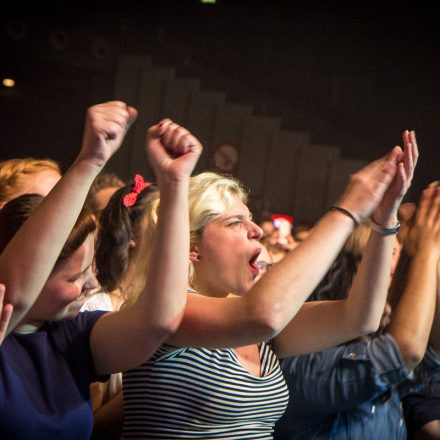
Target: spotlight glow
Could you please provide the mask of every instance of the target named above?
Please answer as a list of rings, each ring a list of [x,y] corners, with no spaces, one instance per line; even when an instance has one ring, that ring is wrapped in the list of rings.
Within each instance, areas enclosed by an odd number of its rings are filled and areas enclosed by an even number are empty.
[[[11,88],[15,86],[15,81],[11,78],[4,78],[2,81],[3,86]]]

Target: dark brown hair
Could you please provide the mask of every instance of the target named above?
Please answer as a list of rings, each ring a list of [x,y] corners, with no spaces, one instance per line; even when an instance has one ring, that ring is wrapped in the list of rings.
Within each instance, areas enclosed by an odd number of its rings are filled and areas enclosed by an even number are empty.
[[[1,253],[22,225],[30,216],[40,203],[44,200],[43,196],[36,194],[25,194],[9,201],[0,211],[0,251]],[[96,222],[92,215],[82,212],[75,224],[55,264],[55,267],[68,258],[83,244],[89,234],[93,232],[96,228]]]
[[[133,206],[127,207],[123,205],[123,199],[125,195],[130,193],[134,187],[132,183],[121,188],[113,194],[107,206],[104,210],[100,219],[100,224],[95,258],[98,280],[102,288],[106,291],[110,292],[116,289],[119,285],[122,277],[129,265],[131,254],[131,250],[130,243],[134,236],[135,229],[140,223],[144,217],[152,195],[156,194],[158,190],[155,185],[151,185],[142,190]]]

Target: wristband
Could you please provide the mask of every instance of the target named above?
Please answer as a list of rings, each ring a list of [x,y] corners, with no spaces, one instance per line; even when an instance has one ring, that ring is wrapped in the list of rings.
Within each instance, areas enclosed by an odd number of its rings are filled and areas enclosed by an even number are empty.
[[[394,226],[390,227],[386,227],[376,222],[372,216],[370,219],[370,225],[371,229],[383,235],[391,235],[396,234],[399,232],[400,228],[400,224],[398,221]]]
[[[349,217],[354,223],[354,224],[356,228],[359,224],[360,223],[356,216],[348,210],[344,208],[337,206],[332,206],[330,209],[330,210],[339,212]]]

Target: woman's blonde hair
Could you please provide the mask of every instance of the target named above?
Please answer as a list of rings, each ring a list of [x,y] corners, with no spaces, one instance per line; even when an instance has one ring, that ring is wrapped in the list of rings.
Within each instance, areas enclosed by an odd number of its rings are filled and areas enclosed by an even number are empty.
[[[209,222],[217,218],[232,205],[235,197],[246,204],[248,197],[248,192],[238,180],[231,176],[223,175],[211,172],[205,172],[190,178],[189,189],[189,212],[190,234],[190,245],[194,245],[202,238],[204,229]],[[160,195],[156,194],[152,199],[146,213],[147,227],[142,239],[140,255],[142,255],[138,270],[136,270],[136,277],[131,287],[131,292],[128,297],[127,303],[132,304],[136,300],[144,285],[151,255],[151,246],[154,239],[156,229],[158,214],[158,208],[160,201]],[[193,265],[189,261],[189,271],[188,280],[190,286],[194,276]]]
[[[21,158],[19,159],[12,159],[0,162],[0,203],[6,202],[16,197],[18,193],[27,193],[30,186],[28,176],[48,169],[53,170],[61,174],[60,166],[54,161],[50,159]]]

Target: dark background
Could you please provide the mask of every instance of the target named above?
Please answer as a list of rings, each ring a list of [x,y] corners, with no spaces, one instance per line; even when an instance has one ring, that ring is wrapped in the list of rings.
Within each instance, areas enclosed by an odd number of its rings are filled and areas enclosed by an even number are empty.
[[[0,25],[1,75],[16,78],[17,86],[13,89],[0,89],[0,159],[27,156],[49,156],[59,161],[64,169],[73,160],[80,144],[85,110],[89,105],[113,98],[113,83],[118,55],[125,53],[150,54],[155,64],[174,65],[179,76],[200,79],[202,87],[226,91],[228,100],[253,104],[256,114],[282,117],[282,126],[310,132],[313,141],[340,146],[344,157],[374,159],[400,142],[402,129],[416,129],[421,155],[411,198],[429,181],[437,178],[440,159],[437,138],[437,129],[440,113],[439,12],[427,2],[417,2],[412,5],[402,2],[276,1],[217,0],[216,5],[203,5],[198,0],[95,2],[39,2],[16,0],[13,5],[4,5]]]

